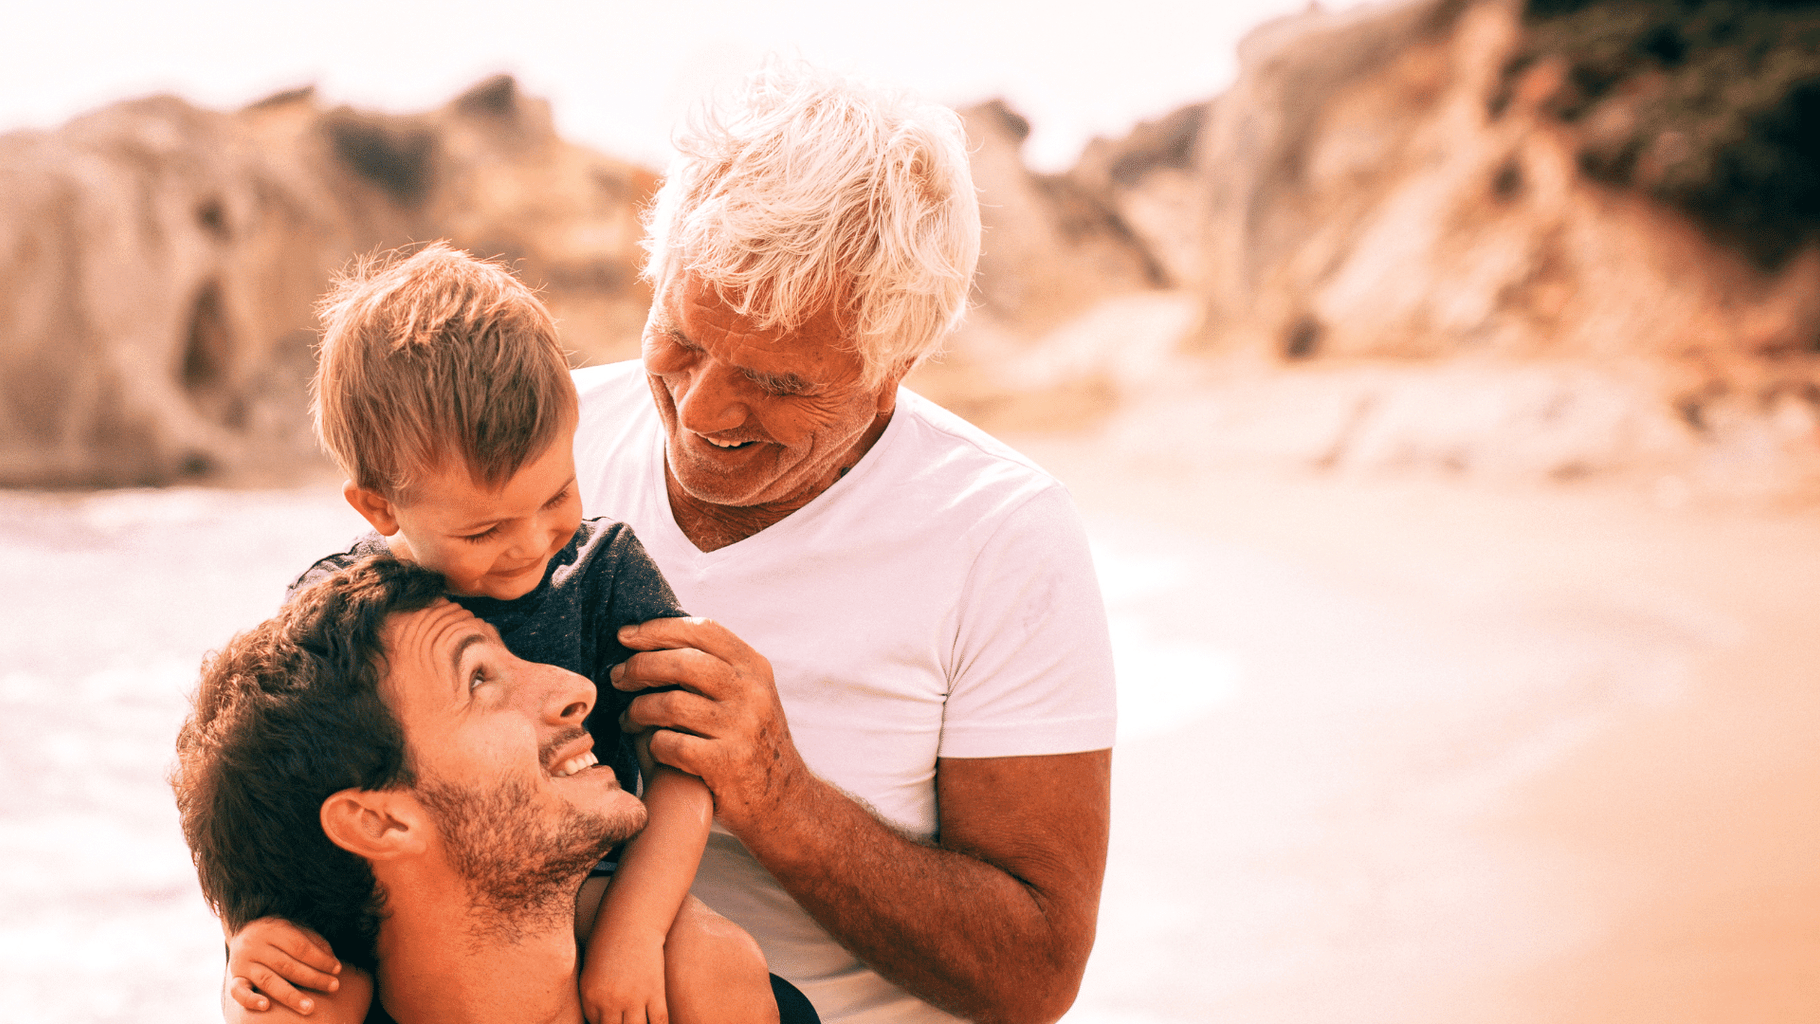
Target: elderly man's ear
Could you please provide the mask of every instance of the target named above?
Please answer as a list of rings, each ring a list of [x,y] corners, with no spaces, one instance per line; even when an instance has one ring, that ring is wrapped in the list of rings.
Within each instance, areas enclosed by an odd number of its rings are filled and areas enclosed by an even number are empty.
[[[321,825],[328,838],[338,846],[367,860],[374,861],[421,855],[428,849],[430,826],[422,805],[405,790],[380,791],[345,789],[330,796],[323,802],[320,813]]]

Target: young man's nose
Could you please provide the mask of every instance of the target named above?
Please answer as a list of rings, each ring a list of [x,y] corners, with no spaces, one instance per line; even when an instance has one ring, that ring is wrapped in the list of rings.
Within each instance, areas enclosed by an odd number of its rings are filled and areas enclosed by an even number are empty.
[[[592,709],[597,697],[595,685],[585,677],[556,666],[539,664],[534,669],[539,678],[538,698],[541,705],[538,711],[550,722],[560,724],[580,724]]]

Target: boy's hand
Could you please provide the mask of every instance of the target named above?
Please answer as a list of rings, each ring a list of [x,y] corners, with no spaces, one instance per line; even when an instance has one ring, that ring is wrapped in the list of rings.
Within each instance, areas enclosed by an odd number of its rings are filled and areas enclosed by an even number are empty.
[[[650,942],[618,942],[600,941],[604,936],[597,935],[588,945],[580,981],[580,988],[584,1011],[589,1024],[668,1024],[663,939],[660,935]]]
[[[268,1010],[274,1000],[305,1016],[314,1009],[314,1001],[299,991],[299,987],[328,994],[338,990],[341,966],[325,940],[315,932],[280,919],[268,917],[255,920],[228,939],[228,995],[243,1008],[256,1011]]]

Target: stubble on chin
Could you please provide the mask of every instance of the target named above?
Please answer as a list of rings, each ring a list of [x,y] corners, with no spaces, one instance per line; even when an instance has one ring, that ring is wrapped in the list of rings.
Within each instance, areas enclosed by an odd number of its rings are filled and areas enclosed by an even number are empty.
[[[595,864],[611,849],[638,832],[644,822],[643,806],[633,803],[624,814],[612,815],[578,809],[556,822],[543,820],[535,790],[522,779],[511,779],[490,790],[481,791],[426,780],[417,787],[417,795],[436,821],[452,868],[465,880],[473,910],[473,940],[483,943],[514,942],[531,933],[573,926],[575,892]]]

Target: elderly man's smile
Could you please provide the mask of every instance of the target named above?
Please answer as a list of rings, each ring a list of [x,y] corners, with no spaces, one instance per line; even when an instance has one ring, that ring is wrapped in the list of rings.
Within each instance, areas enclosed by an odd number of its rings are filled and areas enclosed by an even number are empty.
[[[757,446],[760,442],[752,440],[741,440],[722,439],[696,434],[695,436],[706,442],[710,446],[723,452],[728,452],[748,449]]]

